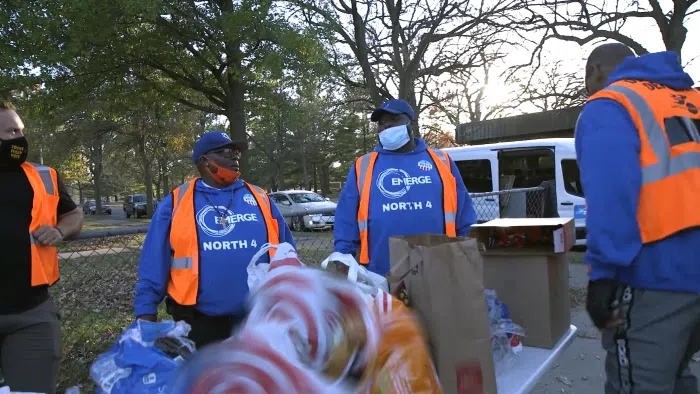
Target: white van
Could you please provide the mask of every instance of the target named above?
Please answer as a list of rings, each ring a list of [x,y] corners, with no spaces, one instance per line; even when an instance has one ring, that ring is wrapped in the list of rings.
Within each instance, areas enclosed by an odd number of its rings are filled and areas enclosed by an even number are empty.
[[[491,220],[500,217],[502,213],[502,206],[499,195],[495,192],[507,189],[537,187],[544,181],[554,182],[558,202],[556,208],[560,217],[570,217],[575,218],[577,245],[585,245],[586,234],[585,227],[586,207],[579,175],[573,138],[550,138],[450,148],[444,149],[455,162],[469,192],[473,194],[474,205],[480,222]],[[525,194],[520,192],[519,196],[524,200]],[[516,193],[504,198],[515,198]]]

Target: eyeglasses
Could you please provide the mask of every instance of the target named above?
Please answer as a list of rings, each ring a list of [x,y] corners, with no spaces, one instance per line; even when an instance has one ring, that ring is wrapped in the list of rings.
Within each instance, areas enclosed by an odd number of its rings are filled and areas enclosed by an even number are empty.
[[[208,153],[213,154],[229,154],[240,153],[240,151],[238,148],[224,147],[223,148],[219,148],[208,152]]]
[[[392,117],[393,118],[380,120],[374,123],[374,131],[377,132],[390,127],[402,125],[407,125],[408,127],[411,123],[411,120],[407,116],[403,115],[396,115]]]

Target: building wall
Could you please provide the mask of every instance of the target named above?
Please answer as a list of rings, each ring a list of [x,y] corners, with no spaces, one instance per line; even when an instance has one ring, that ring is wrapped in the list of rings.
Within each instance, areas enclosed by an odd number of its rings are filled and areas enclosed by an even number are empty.
[[[456,134],[456,143],[461,144],[467,144],[471,145],[532,139],[558,137],[573,137],[576,122],[581,111],[582,106],[530,114],[526,114],[503,118],[463,124],[457,127]]]

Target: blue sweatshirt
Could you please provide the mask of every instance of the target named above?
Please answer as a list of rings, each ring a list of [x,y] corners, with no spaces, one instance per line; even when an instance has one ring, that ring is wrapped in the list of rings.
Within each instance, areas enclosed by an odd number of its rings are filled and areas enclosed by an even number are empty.
[[[444,217],[442,184],[440,176],[423,140],[416,139],[417,148],[410,153],[400,153],[384,150],[381,146],[377,146],[374,151],[379,153],[374,168],[370,194],[369,219],[368,225],[370,262],[368,269],[383,276],[390,270],[388,239],[393,236],[405,236],[429,233],[444,234]],[[357,177],[354,164],[349,171],[346,183],[341,192],[336,211],[334,235],[335,251],[356,256],[360,245],[357,218],[360,197],[357,188]],[[473,204],[458,170],[454,162],[450,160],[452,173],[457,180],[457,207],[456,230],[458,236],[465,236],[477,219]]]
[[[195,187],[194,200],[200,254],[199,259],[200,268],[199,287],[196,309],[205,314],[214,316],[240,313],[249,291],[247,284],[247,267],[252,257],[267,240],[267,231],[261,212],[248,188],[240,180],[223,189],[215,189],[198,180]],[[159,205],[151,221],[140,258],[134,304],[136,316],[156,314],[157,308],[166,295],[170,271],[171,251],[170,237],[173,199],[170,193]],[[280,242],[286,242],[296,247],[291,232],[276,205],[271,203],[272,213],[279,223]],[[235,224],[223,229],[215,210],[211,209],[211,205],[217,205],[220,212],[224,212],[223,207],[229,207],[229,222]],[[266,253],[258,262],[270,262]]]
[[[660,241],[642,245],[637,219],[638,203],[641,187],[641,169],[639,157],[641,143],[638,132],[628,112],[618,103],[609,99],[597,99],[586,104],[579,119],[576,131],[576,150],[587,206],[587,250],[584,261],[591,265],[590,279],[613,278],[626,285],[644,289],[700,293],[700,266],[695,257],[700,248],[700,228],[685,230]],[[632,79],[656,82],[674,89],[686,89],[694,85],[691,77],[681,69],[676,53],[664,52],[626,59],[610,76],[607,84],[626,79]]]

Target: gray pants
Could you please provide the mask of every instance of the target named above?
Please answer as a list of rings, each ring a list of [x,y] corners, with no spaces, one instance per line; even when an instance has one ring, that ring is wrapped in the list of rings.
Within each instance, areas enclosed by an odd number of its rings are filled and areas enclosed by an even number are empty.
[[[60,318],[55,302],[51,298],[34,308],[21,314],[11,315],[0,315],[0,365],[5,381],[12,391],[46,393],[51,394],[55,393],[56,388],[61,351]]]
[[[699,394],[698,381],[691,373],[688,366],[693,355],[700,350],[700,295],[696,294],[632,289],[628,287],[618,291],[618,300],[624,324],[614,329],[603,330],[602,344],[607,353],[605,365],[607,377],[605,388],[605,394],[631,393],[636,394]]]

